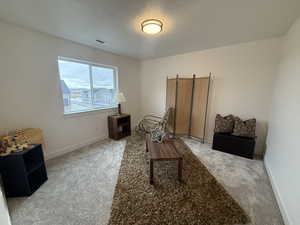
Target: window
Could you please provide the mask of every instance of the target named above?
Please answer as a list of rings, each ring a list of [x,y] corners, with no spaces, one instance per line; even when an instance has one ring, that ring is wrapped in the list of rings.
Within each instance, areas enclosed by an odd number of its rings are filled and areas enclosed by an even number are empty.
[[[59,57],[58,62],[61,89],[64,106],[64,113],[66,114],[89,111],[100,109],[111,108],[116,107],[116,104],[114,100],[116,89],[116,68],[110,66],[106,66]]]

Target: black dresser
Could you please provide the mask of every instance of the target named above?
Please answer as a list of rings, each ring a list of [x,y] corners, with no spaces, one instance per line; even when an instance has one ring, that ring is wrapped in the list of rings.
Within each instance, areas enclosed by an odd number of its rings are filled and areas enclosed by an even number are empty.
[[[0,173],[2,174],[2,178],[5,191],[6,197],[18,197],[29,196],[32,194],[48,179],[44,159],[42,145],[35,145],[28,149],[17,153],[13,153],[9,155],[4,157],[0,157]]]

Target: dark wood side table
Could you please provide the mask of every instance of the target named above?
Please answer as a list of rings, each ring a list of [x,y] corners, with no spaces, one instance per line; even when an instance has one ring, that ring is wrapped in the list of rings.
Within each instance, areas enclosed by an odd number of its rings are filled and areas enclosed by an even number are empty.
[[[131,126],[130,115],[128,114],[121,114],[119,115],[112,115],[108,116],[108,124],[109,138],[113,139],[118,140],[124,137],[132,135],[131,134]]]
[[[18,197],[29,196],[32,194],[48,179],[43,154],[42,145],[32,145],[29,149],[16,153],[12,153],[6,156],[0,158],[0,172],[2,175],[2,179],[6,195],[6,197]]]

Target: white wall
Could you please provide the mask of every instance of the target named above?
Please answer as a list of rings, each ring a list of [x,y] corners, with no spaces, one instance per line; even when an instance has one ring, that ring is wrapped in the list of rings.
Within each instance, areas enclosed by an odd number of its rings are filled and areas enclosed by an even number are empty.
[[[300,133],[300,45],[300,17],[292,27],[283,40],[283,49],[278,76],[277,75],[273,93],[273,100],[271,108],[271,115],[269,132],[267,140],[267,150],[265,160],[266,167],[270,175],[273,187],[277,195],[278,200],[287,225],[300,225],[300,208],[299,204],[300,200],[300,151],[299,147]]]
[[[74,149],[107,136],[107,115],[112,113],[112,111],[87,113],[75,116],[63,116],[63,104],[60,94],[59,80],[57,62],[57,57],[62,56],[86,60],[98,63],[117,66],[119,70],[119,87],[124,93],[128,101],[124,104],[123,111],[131,114],[135,124],[139,110],[139,92],[140,62],[131,58],[119,56],[95,49],[69,41],[26,29],[0,21],[0,100],[1,104],[0,117],[0,132],[8,128],[9,130],[17,128],[34,127],[38,127],[43,129],[47,146],[46,157],[52,157],[64,152]]]
[[[190,76],[195,73],[198,76],[207,76],[211,71],[213,80],[211,88],[208,122],[208,141],[211,141],[214,127],[214,121],[216,113],[227,114],[233,114],[245,119],[254,117],[258,120],[257,129],[257,134],[258,138],[256,150],[256,154],[261,154],[264,150],[268,124],[269,107],[274,76],[276,73],[279,62],[279,58],[281,39],[271,39],[242,44],[196,52],[144,61],[142,63],[141,92],[142,114],[153,113],[160,113],[164,111],[165,104],[166,84],[166,77],[174,76],[177,74]]]
[[[11,225],[11,223],[9,215],[7,206],[5,197],[2,189],[0,185],[0,224],[3,225]]]

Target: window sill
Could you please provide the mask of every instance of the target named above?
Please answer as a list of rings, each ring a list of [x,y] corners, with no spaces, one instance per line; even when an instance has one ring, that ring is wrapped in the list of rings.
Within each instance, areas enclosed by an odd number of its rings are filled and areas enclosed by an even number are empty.
[[[102,108],[98,108],[82,111],[71,112],[65,113],[63,115],[68,118],[69,117],[73,117],[89,115],[94,114],[110,112],[115,112],[115,111],[117,108],[117,106],[113,106],[113,107]]]

